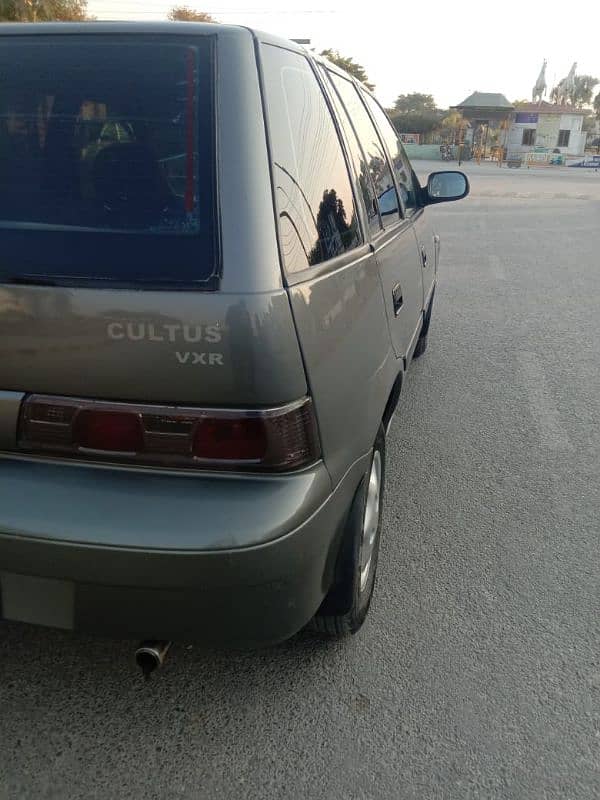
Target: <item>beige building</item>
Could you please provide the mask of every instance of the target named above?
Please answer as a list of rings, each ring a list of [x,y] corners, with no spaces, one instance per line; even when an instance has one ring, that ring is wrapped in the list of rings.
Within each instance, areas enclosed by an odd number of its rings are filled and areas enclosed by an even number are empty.
[[[587,135],[582,129],[586,112],[569,105],[561,106],[543,101],[539,103],[520,104],[513,112],[506,146],[509,154],[522,155],[532,151],[545,149],[551,153],[559,152],[565,156],[580,156],[584,154]]]

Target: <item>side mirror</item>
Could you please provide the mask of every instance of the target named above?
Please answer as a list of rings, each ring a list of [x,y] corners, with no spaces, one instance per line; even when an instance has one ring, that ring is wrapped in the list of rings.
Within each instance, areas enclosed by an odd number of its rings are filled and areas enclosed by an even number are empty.
[[[432,173],[429,176],[425,193],[425,200],[426,204],[432,204],[458,200],[464,198],[469,194],[470,188],[468,178],[464,173],[457,171],[441,171]]]

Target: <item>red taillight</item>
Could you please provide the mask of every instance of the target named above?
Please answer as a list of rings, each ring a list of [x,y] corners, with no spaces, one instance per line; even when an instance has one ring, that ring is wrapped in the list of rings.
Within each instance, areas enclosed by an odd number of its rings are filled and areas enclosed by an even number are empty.
[[[232,461],[254,461],[259,462],[264,458],[267,448],[267,433],[262,419],[249,417],[240,419],[224,419],[208,418],[198,421],[193,441],[192,450],[193,456],[200,459],[219,461],[227,460]]]
[[[76,414],[72,429],[72,440],[75,445],[82,448],[104,451],[134,453],[141,452],[144,448],[144,439],[140,416],[132,413],[107,411],[81,410]]]
[[[276,471],[297,469],[315,461],[321,456],[312,404],[309,398],[282,407],[264,410],[224,410],[138,405],[32,395],[23,404],[19,435],[19,446],[24,451],[32,453],[40,452],[74,458],[90,458],[178,468],[184,467]]]

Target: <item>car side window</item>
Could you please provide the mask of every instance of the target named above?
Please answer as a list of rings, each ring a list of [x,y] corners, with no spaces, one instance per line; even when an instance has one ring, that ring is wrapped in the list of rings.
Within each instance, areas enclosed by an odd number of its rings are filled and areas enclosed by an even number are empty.
[[[262,51],[266,99],[268,111],[276,201],[284,266],[288,272],[297,272],[326,261],[359,246],[362,241],[350,176],[338,134],[323,92],[307,59],[302,55],[271,45],[264,45]]]
[[[381,107],[374,98],[362,91],[363,96],[389,151],[404,206],[408,215],[415,211],[418,206],[417,193],[411,168],[398,136],[397,132]]]
[[[363,199],[370,231],[375,234],[380,231],[382,227],[374,188],[367,160],[347,112],[340,100],[335,88],[330,86],[335,75],[325,68],[319,67],[325,80],[330,87],[332,100],[341,126],[344,132],[355,171],[357,177],[361,195]]]
[[[377,197],[379,209],[384,227],[398,221],[399,217],[399,203],[389,163],[379,135],[352,81],[333,73],[331,77],[364,151],[368,164]]]

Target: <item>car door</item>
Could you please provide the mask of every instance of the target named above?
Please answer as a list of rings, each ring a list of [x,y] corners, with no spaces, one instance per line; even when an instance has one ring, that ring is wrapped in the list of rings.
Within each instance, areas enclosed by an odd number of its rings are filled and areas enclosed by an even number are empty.
[[[405,172],[415,189],[416,204],[410,213],[422,265],[423,299],[423,310],[426,311],[430,304],[435,286],[437,274],[439,247],[439,236],[435,234],[428,215],[424,212],[424,206],[420,199],[420,185],[404,149],[401,143],[399,143],[399,156],[403,163]]]
[[[375,188],[376,198],[375,203],[381,219],[382,229],[378,231],[371,228],[371,240],[376,256],[383,288],[390,332],[396,356],[400,358],[409,359],[416,342],[421,323],[423,292],[420,263],[411,222],[405,215],[398,196],[398,190],[385,147],[361,96],[362,92],[353,82],[333,72],[331,77],[349,119],[362,146]]]
[[[399,189],[405,216],[411,221],[415,239],[420,267],[423,291],[422,302],[422,310],[427,308],[433,291],[436,272],[437,244],[432,230],[426,218],[421,200],[421,189],[395,129],[383,110],[372,96],[365,94],[366,102],[381,133],[389,152],[395,176]]]

